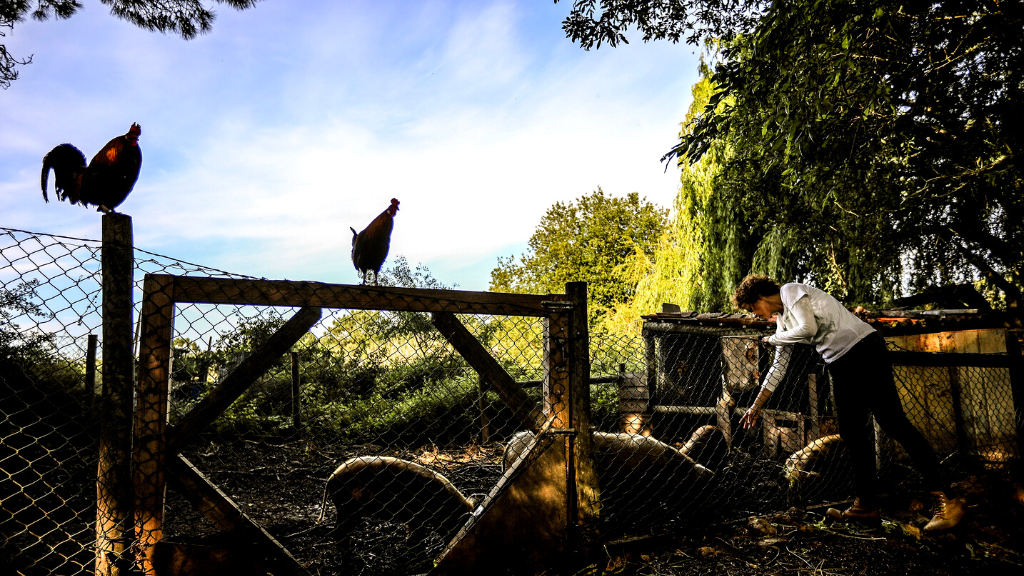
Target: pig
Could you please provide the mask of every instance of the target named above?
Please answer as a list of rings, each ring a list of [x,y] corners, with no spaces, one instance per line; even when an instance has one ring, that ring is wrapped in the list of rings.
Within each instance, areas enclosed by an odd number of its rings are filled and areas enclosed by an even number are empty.
[[[698,428],[694,431],[690,438],[679,450],[682,453],[717,473],[721,471],[729,452],[729,447],[724,435],[719,428],[713,425],[706,425]]]
[[[816,439],[803,448],[791,454],[784,463],[783,470],[791,490],[809,495],[812,491],[827,489],[838,490],[849,485],[852,469],[848,461],[845,446],[838,433]]]
[[[427,540],[432,532],[438,534],[447,543],[477,506],[476,498],[467,498],[443,475],[413,462],[391,457],[366,456],[349,459],[340,465],[327,480],[319,522],[323,521],[328,496],[332,499],[337,511],[335,536],[344,539],[366,518],[404,523],[409,531],[408,540]]]
[[[644,520],[653,516],[670,514],[679,511],[693,503],[693,499],[687,496],[710,488],[715,472],[692,459],[688,454],[656,439],[636,434],[593,432],[594,450],[594,464],[601,490],[602,518],[611,522]],[[703,453],[702,447],[725,447],[724,438],[715,426],[696,432],[689,443],[689,450]],[[507,443],[502,466],[507,470],[533,439],[532,432],[519,432]]]

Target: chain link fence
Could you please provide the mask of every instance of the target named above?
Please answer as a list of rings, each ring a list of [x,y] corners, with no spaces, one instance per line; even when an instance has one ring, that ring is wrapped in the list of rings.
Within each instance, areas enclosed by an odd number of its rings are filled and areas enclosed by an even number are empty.
[[[383,277],[386,284],[411,288],[385,290],[368,301],[341,301],[327,284],[283,283],[272,291],[265,282],[135,249],[135,356],[145,362],[154,353],[145,328],[170,314],[166,413],[155,403],[147,404],[148,383],[141,382],[138,420],[154,409],[166,425],[167,445],[160,447],[170,480],[166,496],[155,494],[164,546],[153,561],[160,566],[180,565],[201,546],[218,546],[237,555],[219,560],[256,571],[287,573],[280,556],[252,542],[279,543],[311,574],[425,573],[540,430],[535,414],[552,401],[540,384],[555,364],[547,357],[543,315],[480,313],[480,305],[414,289],[442,287],[422,268],[412,269],[401,259]],[[594,464],[601,487],[602,538],[684,529],[702,522],[848,498],[851,476],[836,429],[827,370],[810,347],[797,347],[759,427],[745,431],[738,424],[774,354],[751,338],[766,331],[664,331],[637,338],[594,333],[590,335],[590,422],[593,428]],[[22,574],[91,574],[96,552],[99,362],[94,361],[101,319],[100,242],[0,228],[0,440],[0,559]],[[1003,463],[1017,457],[1015,414],[1008,367],[896,367],[905,409],[944,458],[945,471],[955,478],[976,464]],[[900,449],[879,436],[879,471],[888,490],[916,489],[916,479]],[[165,275],[197,279],[162,310],[142,308],[147,273],[152,287]],[[468,354],[449,319],[461,325],[490,360]],[[302,298],[319,300],[315,309],[271,304],[289,300],[288,290],[309,290]],[[151,441],[136,425],[136,455]],[[952,410],[955,387],[960,415]]]
[[[789,506],[816,506],[853,497],[853,471],[839,431],[835,400],[826,364],[809,344],[778,347],[766,345],[760,339],[774,332],[774,326],[735,316],[711,314],[705,320],[652,318],[644,327],[648,348],[648,413],[638,416],[658,438],[678,446],[713,430],[719,444],[710,444],[717,469],[716,484],[698,498],[702,510],[710,500],[721,518],[779,511]],[[944,482],[954,483],[974,474],[1006,473],[1020,455],[1018,441],[1021,419],[1010,370],[1020,358],[1006,353],[1014,350],[1020,334],[1003,328],[953,333],[887,337],[888,354],[903,411],[937,452]],[[904,449],[873,423],[875,439],[875,466],[883,493],[918,492],[924,488]],[[769,379],[776,385],[754,428],[741,427],[741,419]],[[958,342],[969,353],[932,353],[907,348],[939,339]],[[785,354],[786,369],[772,372],[776,354]]]

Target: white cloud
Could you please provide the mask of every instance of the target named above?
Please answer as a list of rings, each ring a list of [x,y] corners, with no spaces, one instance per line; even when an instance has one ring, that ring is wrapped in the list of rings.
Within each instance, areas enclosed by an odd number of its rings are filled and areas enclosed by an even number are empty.
[[[144,165],[140,182],[122,209],[135,217],[137,244],[172,256],[260,276],[354,281],[347,259],[352,228],[361,229],[395,197],[402,201],[394,232],[392,253],[457,273],[476,274],[476,280],[441,278],[471,289],[486,287],[484,261],[526,242],[544,211],[556,201],[572,200],[601,186],[612,195],[635,191],[669,207],[678,182],[675,168],[665,174],[657,158],[673,144],[694,78],[695,60],[683,46],[641,44],[586,53],[563,38],[557,18],[536,28],[535,5],[523,3],[320,4],[295,13],[293,6],[266,2],[247,12],[222,11],[212,34],[190,43],[137,30],[104,14],[62,23],[34,23],[33,33],[64,31],[64,38],[34,39],[40,75],[19,80],[0,97],[0,202],[3,226],[98,237],[99,216],[78,208],[39,202],[38,167],[43,153],[60,142],[72,141],[89,156],[135,120],[143,124]],[[99,81],[78,67],[90,58],[106,70]]]

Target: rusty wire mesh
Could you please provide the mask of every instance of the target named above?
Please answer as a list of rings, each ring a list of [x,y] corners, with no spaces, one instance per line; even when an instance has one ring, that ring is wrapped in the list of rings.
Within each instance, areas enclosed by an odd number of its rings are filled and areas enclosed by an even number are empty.
[[[441,335],[427,312],[323,307],[319,320],[282,354],[268,359],[264,371],[225,409],[179,447],[181,455],[314,573],[409,573],[426,570],[526,441],[522,418]],[[827,370],[810,347],[798,346],[759,426],[749,432],[737,426],[775,352],[755,343],[756,330],[741,333],[648,331],[643,338],[591,333],[591,421],[595,436],[595,462],[602,487],[602,525],[606,537],[677,529],[703,521],[850,497],[850,470],[838,441]],[[0,411],[3,415],[0,454],[0,558],[27,575],[90,573],[95,543],[96,387],[86,381],[87,335],[100,333],[99,242],[0,229],[0,309],[5,323],[0,338]],[[939,453],[948,476],[964,475],[968,462],[999,463],[1017,457],[1014,408],[1007,368],[896,367],[904,408]],[[167,421],[172,429],[186,423],[199,405],[297,313],[296,306],[180,303],[174,305]],[[467,303],[455,316],[534,404],[543,405],[544,318],[480,313]],[[208,519],[217,514],[188,503],[189,491],[171,481],[162,535],[166,541],[214,543],[232,540]],[[255,280],[136,249],[136,320],[146,274]],[[899,448],[879,437],[879,471],[887,490],[915,489],[917,479]],[[392,286],[443,288],[427,272],[401,261],[382,276]],[[960,416],[953,416],[951,378],[957,382]]]

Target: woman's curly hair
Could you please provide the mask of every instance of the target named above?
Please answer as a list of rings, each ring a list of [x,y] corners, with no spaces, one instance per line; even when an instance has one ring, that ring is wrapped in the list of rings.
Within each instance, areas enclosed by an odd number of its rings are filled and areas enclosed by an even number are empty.
[[[734,304],[738,309],[749,310],[749,306],[755,303],[762,297],[771,296],[780,292],[780,286],[768,276],[751,274],[745,277],[735,291],[732,298]]]

